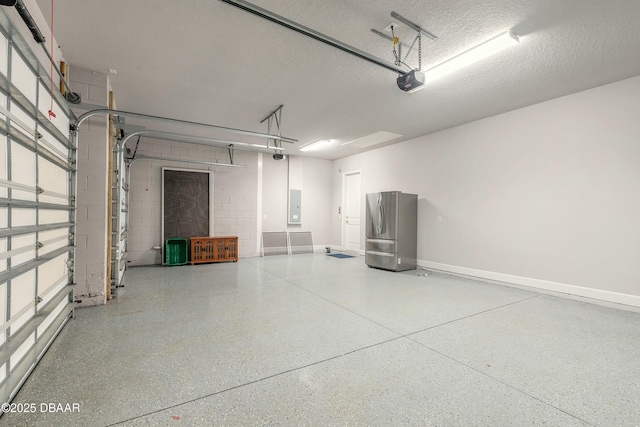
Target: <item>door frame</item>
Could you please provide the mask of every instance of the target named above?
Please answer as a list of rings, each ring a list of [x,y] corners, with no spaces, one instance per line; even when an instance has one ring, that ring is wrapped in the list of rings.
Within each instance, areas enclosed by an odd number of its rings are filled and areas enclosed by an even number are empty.
[[[161,166],[161,219],[160,217],[161,225],[160,235],[161,257],[161,264],[165,266],[165,261],[164,220],[165,197],[164,190],[164,174],[165,170],[174,171],[208,173],[209,177],[209,235],[214,236],[214,170],[208,170],[184,168],[179,168],[167,166]],[[145,160],[150,161],[150,158]]]
[[[356,175],[360,175],[360,196],[358,202],[360,213],[360,230],[362,230],[362,175],[360,170],[351,170],[353,171],[342,172],[342,198],[340,216],[341,238],[341,250],[347,251],[347,235],[346,224],[344,220],[345,210],[347,203],[347,176]],[[361,243],[359,244],[360,250],[357,252],[362,253]],[[361,232],[358,234],[362,234]]]

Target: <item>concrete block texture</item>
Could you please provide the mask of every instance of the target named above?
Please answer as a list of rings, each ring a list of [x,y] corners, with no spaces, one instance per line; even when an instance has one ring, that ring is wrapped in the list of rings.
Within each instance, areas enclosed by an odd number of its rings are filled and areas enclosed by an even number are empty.
[[[93,235],[106,235],[106,230],[107,230],[105,221],[92,221],[86,220],[82,221],[78,220],[76,226],[76,232],[78,237]],[[105,248],[106,246],[106,237],[105,239]]]
[[[85,121],[87,122],[89,126],[89,130],[96,131],[101,131],[104,126],[105,128],[107,124],[107,120],[106,116],[94,116],[89,118]]]
[[[236,163],[245,165],[245,168],[237,169],[167,161],[147,160],[136,162],[131,169],[130,237],[128,258],[131,265],[161,264],[161,255],[149,249],[163,239],[161,235],[162,219],[161,207],[162,193],[161,170],[163,166],[178,169],[199,171],[214,170],[213,205],[211,211],[214,218],[214,228],[210,231],[210,235],[238,235],[241,251],[240,256],[254,255],[257,244],[257,230],[245,230],[245,227],[257,228],[258,170],[258,154],[236,152],[234,156]],[[138,153],[197,161],[228,161],[227,152],[218,148],[163,141],[141,141],[138,149]]]
[[[88,90],[88,100],[93,104],[108,106],[108,92],[107,88],[103,86],[89,85]]]
[[[131,266],[152,265],[161,264],[161,255],[160,251],[154,250],[149,250],[147,251],[133,251],[129,252],[130,258],[128,265]]]
[[[90,221],[96,221],[105,222],[107,214],[106,207],[102,205],[95,205],[93,206],[87,206],[87,219]]]
[[[86,220],[88,219],[88,208],[85,204],[85,206],[78,206],[76,212],[76,219],[77,221]]]
[[[93,265],[98,265],[103,262],[106,254],[106,248],[101,245],[92,247],[89,246],[90,243],[87,237],[87,249],[80,251],[76,251],[76,255],[75,259],[76,265],[84,266]]]
[[[73,85],[78,83],[83,84],[92,85],[100,87],[104,87],[106,91],[108,86],[106,74],[84,69],[83,68],[75,67],[72,65],[69,71],[69,77],[71,84],[72,89]]]
[[[77,155],[77,159],[78,161],[83,160],[88,160],[89,158],[89,148],[88,144],[79,144],[78,146]]]
[[[86,189],[91,191],[106,192],[107,181],[104,176],[98,175],[87,175],[87,185]]]
[[[80,243],[76,251],[75,270],[82,272],[82,276],[76,277],[77,285],[75,293],[77,299],[83,301],[78,305],[94,305],[106,303],[107,275],[107,190],[109,173],[107,151],[108,134],[106,116],[95,116],[85,121],[80,128],[78,139],[77,179],[78,183],[77,204],[78,210],[76,232],[76,239]],[[79,92],[85,102],[106,105],[108,89],[106,75],[71,66],[70,74],[72,90]]]
[[[106,210],[106,202],[107,194],[106,189],[104,191],[94,190],[79,190],[77,195],[78,203],[84,206],[105,206]]]
[[[106,286],[105,288],[106,273],[105,266],[102,262],[97,264],[88,264],[85,269],[86,273],[86,277],[83,281],[78,280],[75,289],[75,294],[76,300],[83,300],[78,304],[82,306],[89,305],[95,305],[104,304],[106,301]]]

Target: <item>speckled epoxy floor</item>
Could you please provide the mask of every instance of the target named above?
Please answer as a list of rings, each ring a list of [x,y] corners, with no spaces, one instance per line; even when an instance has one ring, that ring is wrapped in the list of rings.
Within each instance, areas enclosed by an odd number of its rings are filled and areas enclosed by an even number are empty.
[[[19,403],[79,403],[80,413],[4,414],[0,425],[32,426],[143,425],[352,425],[516,426],[521,425],[574,426],[640,426],[640,313],[504,286],[438,274],[418,275],[424,271],[394,273],[366,268],[362,257],[338,259],[319,254],[242,259],[237,263],[176,267],[143,267],[128,269],[120,296],[106,306],[76,309],[76,318],[67,325],[13,401]]]

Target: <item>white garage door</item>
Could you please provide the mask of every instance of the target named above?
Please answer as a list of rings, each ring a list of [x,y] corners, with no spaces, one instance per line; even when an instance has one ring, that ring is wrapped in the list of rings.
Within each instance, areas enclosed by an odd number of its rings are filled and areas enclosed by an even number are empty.
[[[15,30],[4,12],[0,12],[0,357],[0,401],[10,401],[52,341],[73,313],[73,258],[75,211],[75,152],[69,141],[69,124],[72,114],[56,89],[53,104],[50,95],[49,68],[40,64],[26,42]],[[48,117],[50,108],[57,117]]]

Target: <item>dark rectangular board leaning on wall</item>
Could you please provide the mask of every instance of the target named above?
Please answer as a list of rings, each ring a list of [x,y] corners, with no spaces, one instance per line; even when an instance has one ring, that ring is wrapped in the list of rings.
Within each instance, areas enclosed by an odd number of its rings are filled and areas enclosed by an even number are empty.
[[[209,175],[208,171],[194,172],[164,169],[163,174],[164,207],[163,212],[163,246],[166,239],[177,237],[186,238],[198,236],[209,236],[210,212],[210,200]]]

